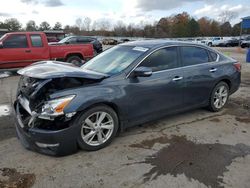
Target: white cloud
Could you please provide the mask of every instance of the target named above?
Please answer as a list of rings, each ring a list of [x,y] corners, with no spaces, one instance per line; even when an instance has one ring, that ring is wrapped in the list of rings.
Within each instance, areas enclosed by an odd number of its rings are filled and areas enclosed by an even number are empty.
[[[144,11],[164,10],[170,10],[176,8],[192,3],[202,2],[203,3],[212,4],[219,1],[213,0],[190,0],[186,1],[182,0],[137,0],[136,6],[138,8]],[[223,1],[225,0],[220,0],[220,2]]]
[[[131,23],[138,24],[142,21],[145,23],[152,23],[159,18],[186,11],[193,16],[199,17],[206,16],[213,18],[217,18],[220,12],[224,10],[227,10],[240,13],[240,16],[246,16],[250,14],[250,9],[248,5],[241,3],[236,3],[232,0],[229,1],[221,0],[218,4],[216,0],[191,0],[187,1],[181,0],[92,0],[90,1],[76,0],[7,0],[1,2],[0,11],[0,21],[3,21],[7,16],[17,18],[24,25],[30,20],[34,20],[39,25],[42,21],[46,21],[53,25],[58,21],[65,25],[74,25],[76,19],[80,17],[82,18],[87,16],[92,19],[92,23],[96,20],[104,19],[111,20],[112,23],[116,23],[119,19],[127,24]],[[203,6],[201,9],[194,11],[195,7]]]
[[[21,0],[22,3],[31,4],[36,5],[40,3],[46,5],[44,6],[53,7],[62,6],[63,4],[61,0]]]
[[[199,9],[194,12],[194,15],[204,15],[212,11],[214,7],[213,5],[205,5],[203,8]]]
[[[245,15],[250,14],[250,6],[244,6],[241,4],[235,5],[233,6],[229,4],[226,4],[219,6],[215,4],[209,5],[205,4],[204,7],[195,11],[194,14],[195,15],[199,17],[208,16],[212,18],[216,18],[214,19],[219,20],[221,19],[220,16],[221,13],[227,11],[231,12],[236,15],[238,15],[232,21],[233,24],[239,22],[240,20],[239,15],[242,15],[242,13],[247,14]]]

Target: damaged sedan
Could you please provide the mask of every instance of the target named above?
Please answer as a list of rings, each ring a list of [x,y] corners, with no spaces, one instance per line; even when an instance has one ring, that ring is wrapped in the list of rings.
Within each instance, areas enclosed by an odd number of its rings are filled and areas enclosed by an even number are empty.
[[[160,118],[166,115],[200,107],[207,107],[213,112],[221,111],[227,102],[229,95],[238,90],[240,83],[240,63],[210,48],[201,45],[161,40],[149,40],[147,41],[138,41],[121,44],[105,51],[89,61],[80,68],[67,63],[47,61],[39,62],[18,71],[21,76],[18,87],[16,100],[14,104],[17,134],[21,142],[26,148],[50,155],[66,155],[76,152],[78,148],[91,151],[97,150],[109,145],[117,133],[128,127],[140,124]]]

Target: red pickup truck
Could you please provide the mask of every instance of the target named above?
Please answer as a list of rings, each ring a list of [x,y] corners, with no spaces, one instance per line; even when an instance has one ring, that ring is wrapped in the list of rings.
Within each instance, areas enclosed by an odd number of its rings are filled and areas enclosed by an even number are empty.
[[[92,58],[94,55],[93,44],[82,44],[62,45],[58,46],[54,45],[48,45],[47,36],[42,32],[14,32],[12,33],[8,33],[0,38],[0,69],[18,68],[26,66],[34,62],[45,60],[57,60],[64,61],[72,63],[76,65],[80,65],[85,60]]]

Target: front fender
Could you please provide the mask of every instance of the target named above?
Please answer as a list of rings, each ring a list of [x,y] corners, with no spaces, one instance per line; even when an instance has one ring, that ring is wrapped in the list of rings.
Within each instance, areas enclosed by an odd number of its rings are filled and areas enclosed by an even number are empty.
[[[124,96],[124,92],[121,88],[113,86],[107,86],[103,87],[100,85],[96,85],[98,86],[84,87],[83,87],[75,89],[71,89],[66,91],[55,93],[50,97],[52,98],[56,98],[65,96],[70,95],[75,95],[75,97],[67,106],[64,110],[64,113],[79,112],[85,110],[91,106],[95,105],[96,104],[105,103],[112,104],[117,107],[119,111],[119,115],[121,115],[121,117],[126,117],[127,111],[126,113],[126,108],[122,108],[121,106],[122,96]]]

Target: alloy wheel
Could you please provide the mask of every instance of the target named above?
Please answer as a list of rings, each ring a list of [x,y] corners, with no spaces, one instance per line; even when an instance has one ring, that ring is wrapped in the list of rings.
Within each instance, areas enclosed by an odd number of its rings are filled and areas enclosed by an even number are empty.
[[[223,85],[219,86],[221,87],[218,87],[216,91],[215,90],[214,98],[213,102],[215,107],[218,109],[220,109],[226,104],[228,97],[228,92],[227,88]]]
[[[106,142],[111,136],[114,130],[114,121],[110,114],[106,113],[108,112],[99,111],[97,112],[95,112],[90,115],[82,122],[81,133],[81,137],[83,141],[87,144],[91,146],[98,146]]]

